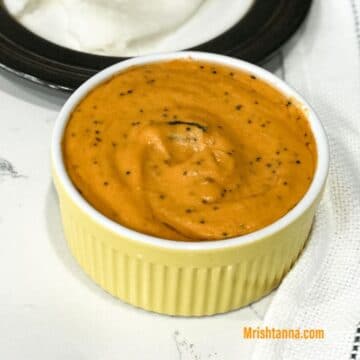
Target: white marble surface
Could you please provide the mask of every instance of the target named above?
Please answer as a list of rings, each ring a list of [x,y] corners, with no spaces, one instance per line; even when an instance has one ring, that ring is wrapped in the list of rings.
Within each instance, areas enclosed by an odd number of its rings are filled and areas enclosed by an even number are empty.
[[[204,318],[178,318],[152,314],[125,304],[115,299],[96,286],[81,270],[67,248],[62,231],[57,199],[51,179],[49,154],[52,130],[58,111],[66,100],[66,95],[38,87],[0,70],[0,320],[0,359],[57,360],[139,359],[159,360],[163,359],[188,360],[212,359],[217,360],[249,359],[254,345],[253,341],[242,339],[243,326],[259,326],[273,294],[247,308],[227,314]],[[279,57],[269,67],[274,67]]]

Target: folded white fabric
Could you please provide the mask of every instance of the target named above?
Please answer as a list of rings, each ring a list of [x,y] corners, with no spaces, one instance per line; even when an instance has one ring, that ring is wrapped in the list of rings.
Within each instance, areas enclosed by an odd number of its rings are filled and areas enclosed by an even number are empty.
[[[264,326],[291,329],[308,329],[319,328],[325,330],[325,340],[258,340],[253,356],[254,360],[279,360],[360,359],[360,350],[358,355],[353,347],[357,326],[360,320],[360,59],[360,4],[354,0],[315,0],[310,16],[303,29],[284,51],[284,79],[298,90],[313,106],[323,123],[328,134],[331,150],[331,167],[326,191],[317,215],[309,242],[299,261],[285,279],[277,292],[264,320]]]

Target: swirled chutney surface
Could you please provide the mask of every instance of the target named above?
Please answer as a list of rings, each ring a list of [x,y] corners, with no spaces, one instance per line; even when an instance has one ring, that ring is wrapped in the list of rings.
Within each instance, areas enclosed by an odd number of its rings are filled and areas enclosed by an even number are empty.
[[[100,212],[114,221],[132,229],[162,238],[187,241],[215,240],[246,234],[262,228],[281,218],[301,200],[311,183],[316,165],[316,145],[305,114],[296,103],[253,75],[227,67],[190,60],[177,60],[132,68],[114,77],[91,92],[81,101],[71,116],[63,138],[63,152],[66,168],[73,183],[87,201]]]

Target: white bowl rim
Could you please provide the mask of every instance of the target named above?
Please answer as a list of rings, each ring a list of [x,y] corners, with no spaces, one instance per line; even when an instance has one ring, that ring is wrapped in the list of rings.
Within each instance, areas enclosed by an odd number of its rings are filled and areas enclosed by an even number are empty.
[[[122,237],[138,242],[153,246],[176,250],[212,250],[240,246],[254,242],[270,236],[285,228],[301,216],[316,200],[321,193],[327,177],[329,164],[329,150],[327,138],[322,125],[316,114],[309,104],[292,88],[279,78],[268,71],[253,64],[237,59],[222,55],[192,51],[181,51],[136,57],[116,64],[101,71],[81,85],[69,98],[59,113],[54,127],[51,147],[52,165],[55,172],[67,193],[81,210],[96,222]],[[67,174],[63,160],[61,145],[64,131],[70,115],[79,102],[94,88],[118,73],[131,67],[158,62],[170,61],[176,59],[190,59],[228,66],[254,75],[277,89],[287,97],[295,99],[305,111],[316,142],[317,150],[317,165],[312,183],[304,196],[295,207],[282,217],[273,223],[259,230],[248,234],[221,240],[188,242],[164,239],[149,235],[130,229],[111,220],[92,207],[78,192]]]

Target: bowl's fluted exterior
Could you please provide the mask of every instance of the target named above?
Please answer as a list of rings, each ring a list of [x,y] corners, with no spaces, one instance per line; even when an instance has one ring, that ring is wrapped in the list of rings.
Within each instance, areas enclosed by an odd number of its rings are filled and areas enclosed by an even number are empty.
[[[222,313],[239,308],[257,300],[270,292],[277,287],[284,276],[289,270],[303,249],[310,231],[316,206],[320,196],[313,203],[300,217],[275,234],[250,242],[231,247],[198,250],[172,249],[148,244],[121,236],[106,227],[100,222],[86,214],[65,191],[58,175],[54,173],[55,182],[59,197],[63,224],[67,241],[72,253],[82,268],[98,285],[111,294],[132,305],[151,311],[170,315],[189,316],[201,316]]]

